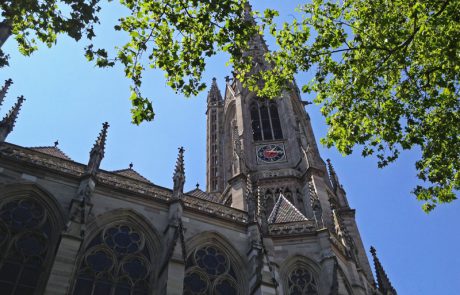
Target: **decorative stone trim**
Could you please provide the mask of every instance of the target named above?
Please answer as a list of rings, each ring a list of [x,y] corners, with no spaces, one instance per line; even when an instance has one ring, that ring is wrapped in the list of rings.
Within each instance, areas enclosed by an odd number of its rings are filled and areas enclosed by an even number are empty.
[[[311,220],[307,220],[309,221],[297,222],[286,223],[276,224],[270,224],[269,227],[269,235],[275,236],[290,235],[295,235],[299,234],[312,233],[316,231],[316,225],[315,221]]]

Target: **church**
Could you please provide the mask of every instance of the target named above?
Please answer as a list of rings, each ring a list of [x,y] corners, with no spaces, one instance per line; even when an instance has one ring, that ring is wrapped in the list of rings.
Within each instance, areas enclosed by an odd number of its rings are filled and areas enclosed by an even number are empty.
[[[105,122],[89,154],[88,163],[76,163],[56,145],[43,147],[23,147],[7,141],[25,98],[21,97],[0,123],[0,294],[11,295],[65,294],[82,295],[145,295],[149,294],[226,295],[272,294],[301,295],[397,295],[375,251],[371,248],[375,278],[355,220],[355,210],[349,207],[346,193],[330,161],[324,161],[320,156],[308,113],[295,81],[276,99],[270,100],[258,97],[236,79],[227,78],[222,93],[214,78],[207,97],[207,131],[206,190],[183,191],[185,180],[184,157],[189,156],[183,148],[179,148],[176,163],[160,169],[172,172],[173,188],[157,186],[131,168],[107,172],[102,167],[109,125]],[[251,42],[247,53],[253,57],[253,71],[267,67],[262,57],[267,48],[261,36],[255,36]],[[0,92],[0,107],[13,81],[7,80]]]

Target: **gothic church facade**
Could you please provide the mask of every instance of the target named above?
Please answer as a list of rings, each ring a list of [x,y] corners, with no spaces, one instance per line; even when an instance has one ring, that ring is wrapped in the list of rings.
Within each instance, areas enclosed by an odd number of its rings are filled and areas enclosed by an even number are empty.
[[[185,193],[184,149],[180,148],[173,175],[173,189],[155,185],[131,168],[108,172],[101,168],[109,125],[104,123],[86,164],[74,162],[56,146],[27,148],[5,141],[13,127],[23,101],[22,96],[0,123],[0,294],[69,294],[80,295],[214,294],[245,295],[250,294],[397,295],[372,247],[377,282],[376,283],[355,220],[355,212],[348,204],[346,194],[330,162],[321,159],[305,105],[294,82],[276,101],[262,98],[247,90],[237,79],[227,79],[223,96],[214,79],[208,95],[207,120],[207,183],[205,192],[199,188]],[[261,57],[266,48],[260,36],[252,41],[249,54],[254,55],[254,69],[265,66]],[[0,93],[0,105],[5,97],[11,81],[7,81]]]

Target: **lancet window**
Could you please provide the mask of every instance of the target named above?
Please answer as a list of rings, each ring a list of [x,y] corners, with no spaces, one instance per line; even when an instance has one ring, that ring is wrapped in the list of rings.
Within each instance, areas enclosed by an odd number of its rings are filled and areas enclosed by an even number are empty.
[[[250,112],[252,125],[253,137],[254,141],[269,140],[275,140],[283,138],[278,110],[276,102],[272,101],[265,100],[263,101],[253,101],[250,106]]]
[[[37,293],[39,288],[43,288],[47,278],[49,265],[45,261],[50,261],[53,254],[58,238],[56,234],[59,230],[53,226],[51,219],[45,207],[35,200],[31,198],[22,198],[8,201],[0,205],[0,294],[11,295],[25,295]]]
[[[209,244],[196,248],[188,258],[186,264],[186,272],[184,280],[184,295],[241,295],[239,289],[239,285],[234,265],[231,262],[230,257],[217,247]]]
[[[288,288],[288,295],[318,295],[317,283],[315,278],[310,270],[305,267],[300,265],[296,267],[289,273],[287,282]]]
[[[121,223],[107,226],[94,237],[86,248],[81,260],[77,275],[73,293],[75,295],[142,295],[152,294],[152,286],[153,272],[151,263],[152,259],[152,255],[147,246],[146,240],[142,232],[127,224]]]

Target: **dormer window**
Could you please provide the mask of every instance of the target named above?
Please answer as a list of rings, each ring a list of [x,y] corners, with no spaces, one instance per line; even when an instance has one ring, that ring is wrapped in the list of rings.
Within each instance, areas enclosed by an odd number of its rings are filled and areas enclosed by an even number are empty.
[[[253,136],[254,141],[269,140],[275,140],[283,138],[279,116],[276,102],[272,101],[264,100],[266,101],[254,101],[251,103],[250,110],[252,126]]]

